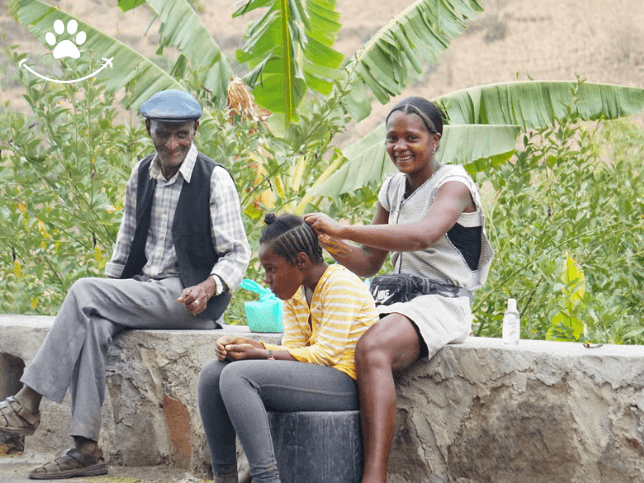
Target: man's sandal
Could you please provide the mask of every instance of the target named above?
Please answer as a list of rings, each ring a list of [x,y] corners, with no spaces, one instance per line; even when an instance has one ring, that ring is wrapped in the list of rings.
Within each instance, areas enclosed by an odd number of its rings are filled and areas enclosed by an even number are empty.
[[[95,453],[91,454],[81,453],[77,448],[69,448],[63,456],[57,458],[53,461],[35,469],[29,474],[29,478],[39,480],[62,479],[81,476],[93,476],[104,475],[108,473],[108,466],[103,457],[102,449],[98,448]]]
[[[4,432],[21,435],[32,435],[36,430],[40,422],[40,413],[33,414],[27,411],[12,395],[5,400],[0,402],[0,432]]]

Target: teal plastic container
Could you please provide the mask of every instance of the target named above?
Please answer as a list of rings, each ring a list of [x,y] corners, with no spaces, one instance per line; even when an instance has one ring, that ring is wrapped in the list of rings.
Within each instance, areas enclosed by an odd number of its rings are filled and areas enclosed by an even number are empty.
[[[241,282],[240,287],[259,294],[261,300],[257,301],[245,302],[245,313],[248,326],[251,331],[256,332],[283,332],[283,327],[282,323],[283,311],[282,301],[276,297],[271,291],[248,279],[245,279]]]

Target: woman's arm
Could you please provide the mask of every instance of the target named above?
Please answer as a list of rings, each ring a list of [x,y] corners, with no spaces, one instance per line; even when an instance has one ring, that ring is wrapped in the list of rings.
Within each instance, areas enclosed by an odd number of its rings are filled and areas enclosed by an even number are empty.
[[[326,215],[319,213],[305,215],[305,219],[314,229],[319,236],[320,245],[328,251],[336,261],[358,275],[364,277],[369,277],[376,274],[381,268],[388,253],[388,250],[384,250],[374,247],[365,245],[359,246],[336,240],[334,241],[344,246],[344,248],[339,250],[335,249],[335,243],[329,247],[325,242],[324,237],[319,235],[328,235],[334,238],[338,239],[328,231],[332,225],[342,226]],[[376,212],[371,222],[371,226],[387,224],[389,214],[378,201],[376,207]]]
[[[384,224],[358,225],[344,226],[322,214],[307,215],[306,219],[318,233],[325,233],[334,238],[353,241],[376,250],[385,251],[415,251],[425,249],[432,245],[446,233],[456,222],[461,213],[466,210],[474,212],[475,208],[468,186],[458,181],[450,181],[442,185],[437,192],[436,200],[428,211],[424,219],[419,222],[395,225]],[[354,249],[349,257],[356,255]]]

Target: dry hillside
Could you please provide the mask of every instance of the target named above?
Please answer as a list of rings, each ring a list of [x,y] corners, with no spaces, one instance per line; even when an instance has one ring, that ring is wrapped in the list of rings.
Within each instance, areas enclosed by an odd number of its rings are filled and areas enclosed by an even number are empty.
[[[644,2],[640,0],[613,0],[609,2],[593,0],[497,0],[486,2],[486,12],[470,24],[466,33],[457,39],[423,80],[408,88],[406,94],[418,94],[429,98],[472,86],[528,78],[551,80],[574,80],[576,75],[593,82],[602,82],[644,87]],[[116,0],[50,0],[51,4],[73,13],[84,22],[101,29],[142,53],[153,56],[156,44],[155,26],[144,36],[146,27],[152,18],[151,12],[143,7],[123,14],[115,5]],[[336,47],[346,55],[351,55],[375,32],[411,1],[371,0],[364,2],[339,0],[338,5],[343,27]],[[201,16],[219,45],[231,56],[239,45],[247,19],[230,19],[234,8],[232,0],[195,0]],[[33,57],[45,51],[42,45],[7,14],[8,0],[0,0],[0,31],[7,35],[0,43],[7,45],[16,43]],[[4,53],[0,53],[0,71],[3,75],[1,101],[11,99],[13,108],[25,110],[21,86],[15,82],[14,68]],[[352,137],[368,132],[386,114],[387,106],[375,105],[373,115],[348,135]]]

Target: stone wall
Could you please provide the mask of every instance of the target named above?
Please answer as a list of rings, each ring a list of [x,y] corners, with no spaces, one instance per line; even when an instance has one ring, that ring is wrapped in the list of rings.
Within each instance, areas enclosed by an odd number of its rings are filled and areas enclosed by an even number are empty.
[[[522,340],[518,346],[504,346],[499,339],[470,338],[463,344],[447,346],[433,360],[418,362],[397,376],[398,405],[396,434],[390,464],[390,483],[575,482],[596,483],[644,482],[644,346],[606,346],[590,349],[578,344]],[[201,366],[214,356],[214,341],[224,333],[247,331],[241,327],[229,327],[222,331],[131,331],[118,336],[110,351],[107,380],[108,396],[103,408],[103,428],[101,443],[112,464],[151,465],[166,463],[183,467],[200,477],[208,475],[208,454],[196,403],[196,383]],[[21,369],[21,361],[28,364],[42,341],[52,319],[47,317],[0,316],[0,393],[6,393]],[[43,460],[70,445],[66,431],[69,409],[68,397],[62,405],[45,402],[40,432],[26,439],[26,457]],[[280,335],[246,334],[252,337],[275,341]]]
[[[587,349],[581,344],[539,341],[520,341],[519,346],[504,346],[499,339],[469,338],[465,343],[446,347],[431,361],[416,364],[397,377],[398,399],[398,425],[390,467],[390,482],[446,481],[459,483],[548,482],[610,483],[644,482],[644,346],[605,346]]]

